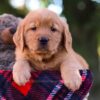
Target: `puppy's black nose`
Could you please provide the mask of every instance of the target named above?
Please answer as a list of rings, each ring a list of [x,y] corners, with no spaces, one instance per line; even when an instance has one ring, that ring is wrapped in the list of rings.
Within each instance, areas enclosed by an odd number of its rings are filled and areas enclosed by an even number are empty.
[[[12,28],[14,27],[10,28],[10,32],[12,35],[16,32],[16,28]]]
[[[43,45],[47,45],[47,44],[49,40],[47,37],[41,37],[39,40],[40,44]]]

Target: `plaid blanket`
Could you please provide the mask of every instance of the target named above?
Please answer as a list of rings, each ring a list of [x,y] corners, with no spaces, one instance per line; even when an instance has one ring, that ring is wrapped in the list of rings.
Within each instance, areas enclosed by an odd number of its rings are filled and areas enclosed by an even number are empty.
[[[80,75],[81,73],[82,79],[83,81],[81,86],[80,89],[74,92],[73,92],[66,87],[64,85],[60,75],[60,72],[54,71],[43,71],[31,72],[32,76],[29,82],[24,86],[19,86],[13,81],[12,76],[12,71],[10,70],[0,70],[0,100],[82,100],[90,90],[93,81],[92,74],[90,70],[80,70]]]

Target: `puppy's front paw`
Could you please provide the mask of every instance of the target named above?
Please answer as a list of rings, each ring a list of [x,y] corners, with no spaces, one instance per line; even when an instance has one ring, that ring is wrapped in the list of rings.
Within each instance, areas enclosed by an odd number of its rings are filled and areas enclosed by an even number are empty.
[[[31,76],[31,72],[30,74],[31,69],[28,63],[29,62],[23,61],[18,61],[14,64],[13,69],[13,79],[17,84],[21,86],[21,85],[25,85],[26,82],[28,82]]]
[[[67,88],[72,89],[70,90],[74,91],[79,89],[82,82],[82,79],[79,73],[79,71],[77,71],[73,70],[75,71],[71,70],[70,71],[66,71],[62,72],[62,76],[65,86],[67,86]]]

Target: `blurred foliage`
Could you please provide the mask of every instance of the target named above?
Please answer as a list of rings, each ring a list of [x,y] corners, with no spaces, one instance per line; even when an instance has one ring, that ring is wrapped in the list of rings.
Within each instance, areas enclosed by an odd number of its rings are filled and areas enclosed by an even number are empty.
[[[63,13],[67,18],[70,28],[73,38],[73,45],[76,50],[77,51],[84,56],[86,60],[87,60],[89,64],[91,69],[92,69],[94,76],[94,86],[91,95],[91,99],[89,100],[100,100],[100,83],[99,72],[100,74],[99,67],[99,59],[100,59],[97,52],[97,49],[99,45],[98,43],[100,43],[97,41],[100,41],[100,4],[95,3],[97,2],[93,2],[90,0],[73,0],[75,1],[69,0],[64,0],[64,9]],[[83,9],[82,7],[83,5]],[[97,98],[94,98],[95,97]]]
[[[16,9],[11,6],[9,2],[9,0],[3,0],[1,1],[0,2],[0,14],[7,13],[13,14],[13,15],[17,16],[24,17],[28,10],[24,7],[19,9]]]
[[[100,13],[99,15],[100,10],[96,3],[94,2],[89,1],[91,0],[73,0],[75,1],[68,0],[64,0],[64,12],[63,12],[64,14],[67,18],[70,28],[71,32],[73,36],[73,45],[77,51],[78,51],[87,59],[90,64],[90,66],[94,68],[95,67],[93,66],[98,67],[98,62],[97,45],[98,45],[97,42],[97,35],[99,31],[100,33],[99,23],[100,25]],[[82,5],[82,3],[84,7],[83,9],[79,8],[79,6],[81,7]]]
[[[100,74],[99,65],[100,57],[98,55],[97,51],[98,47],[100,44],[100,4],[97,3],[90,0],[63,0],[64,10],[62,14],[62,15],[66,17],[73,37],[73,45],[74,49],[78,52],[87,60],[89,64],[91,69],[92,69],[94,77],[94,85],[91,92],[90,100],[100,100],[100,83],[99,72]],[[15,15],[17,16],[24,17],[26,14],[28,10],[24,7],[19,10],[15,9],[9,4],[8,0],[3,0],[1,1],[0,2],[0,14],[6,13],[10,13]],[[42,0],[41,4],[44,6],[47,6],[49,0]],[[43,4],[43,1],[44,1],[45,4]],[[49,1],[50,3],[50,0]]]

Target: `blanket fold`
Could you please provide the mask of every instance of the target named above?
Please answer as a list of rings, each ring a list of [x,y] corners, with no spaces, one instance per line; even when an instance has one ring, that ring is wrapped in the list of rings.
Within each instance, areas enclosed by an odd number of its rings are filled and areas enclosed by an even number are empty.
[[[24,85],[26,86],[19,86],[13,81],[12,76],[12,71],[10,70],[0,70],[0,100],[83,100],[83,99],[87,94],[89,92],[93,82],[93,79],[92,74],[90,70],[80,70],[80,73],[82,77],[82,84],[79,90],[73,92],[66,87],[65,87],[61,78],[60,72],[56,71],[43,71],[31,72],[32,76],[29,82]]]

